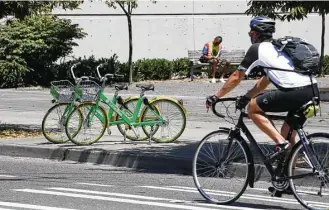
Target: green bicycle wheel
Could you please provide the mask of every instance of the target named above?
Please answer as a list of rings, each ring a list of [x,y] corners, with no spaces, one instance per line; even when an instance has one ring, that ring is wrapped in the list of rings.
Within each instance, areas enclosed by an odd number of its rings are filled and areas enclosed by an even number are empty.
[[[103,107],[97,105],[93,102],[85,102],[76,107],[74,111],[70,113],[65,128],[66,133],[70,141],[71,141],[77,145],[81,146],[90,145],[96,142],[103,136],[108,124],[107,114]],[[82,124],[80,130],[79,128],[79,133],[75,134],[69,132],[80,125],[78,124]],[[83,118],[76,119],[77,112],[81,112],[83,114]],[[89,117],[92,117],[92,121],[88,121]]]
[[[45,115],[42,121],[42,132],[45,138],[49,141],[55,144],[59,144],[68,142],[70,140],[69,139],[66,134],[65,129],[65,122],[69,114],[70,108],[71,103],[58,103],[60,104],[56,104],[49,109]],[[72,132],[72,136],[76,135],[81,127],[81,123],[80,125],[78,125],[76,130]],[[78,111],[78,117],[82,118],[82,113]],[[72,112],[74,108],[75,107],[72,107]]]
[[[127,139],[134,141],[143,141],[147,140],[148,136],[146,135],[141,127],[142,126],[135,127],[135,131],[139,134],[139,137],[136,136],[134,132],[129,126],[128,124],[118,124],[117,127],[120,133],[123,135],[125,134],[125,129],[126,131],[126,135]],[[131,98],[124,102],[124,104],[128,109],[128,110],[122,106],[119,108],[128,116],[126,117],[130,117],[133,115],[134,111],[136,108],[137,103],[139,99],[137,98]],[[116,119],[114,120],[118,121],[122,118],[118,115],[116,115]],[[140,116],[140,114],[143,109],[143,105],[144,107],[143,103],[138,114]],[[139,116],[136,121],[137,122],[141,121]]]
[[[164,98],[156,99],[150,103],[151,107],[159,113],[159,115],[163,117],[165,121],[165,124],[159,125],[154,126],[152,134],[152,140],[158,143],[167,143],[172,142],[179,138],[185,130],[186,126],[186,116],[184,111],[182,107],[176,102],[172,100]],[[146,109],[142,112],[141,117],[142,122],[148,121],[157,120],[157,117],[151,111],[150,107],[146,107]],[[151,135],[151,126],[142,126],[145,133],[148,137]]]

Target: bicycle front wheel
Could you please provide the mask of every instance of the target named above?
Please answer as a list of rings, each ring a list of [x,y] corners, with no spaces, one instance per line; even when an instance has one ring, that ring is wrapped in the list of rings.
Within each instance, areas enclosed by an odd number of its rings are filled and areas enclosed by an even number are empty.
[[[154,111],[158,114],[164,119],[165,123],[161,125],[154,125],[152,135],[152,140],[158,143],[167,143],[172,142],[179,138],[185,130],[186,126],[186,117],[185,113],[183,109],[180,105],[173,101],[165,98],[161,98],[154,101],[149,106],[153,107],[153,111]],[[159,120],[149,107],[147,107],[141,115],[141,121],[143,122],[150,121]],[[148,137],[151,135],[151,126],[142,126],[145,133]]]
[[[289,180],[290,186],[293,192],[295,197],[305,208],[315,210],[323,210],[329,208],[329,202],[328,204],[329,196],[329,134],[325,133],[314,133],[307,136],[310,143],[308,147],[312,152],[313,157],[320,163],[322,169],[319,171],[314,168],[310,160],[313,158],[306,155],[305,149],[300,141],[294,146],[291,152],[289,160],[288,169],[288,177],[293,176]]]
[[[239,198],[245,190],[247,186],[249,178],[249,168],[247,150],[243,144],[238,139],[229,137],[229,131],[221,129],[210,133],[203,138],[199,144],[195,153],[193,161],[193,176],[194,182],[198,190],[204,198],[210,202],[217,204],[230,204]]]
[[[77,145],[81,146],[90,145],[98,141],[103,135],[107,127],[108,122],[106,112],[103,107],[99,106],[92,102],[86,102],[81,104],[69,115],[67,123],[65,129],[66,129],[66,133],[70,140]],[[80,124],[82,124],[80,129],[78,133],[74,135],[71,131],[76,129]],[[79,112],[83,113],[83,118],[76,117]]]
[[[49,141],[55,144],[59,144],[68,142],[70,140],[69,139],[66,134],[65,129],[65,122],[69,115],[73,110],[75,106],[71,106],[71,103],[58,103],[60,104],[56,104],[49,109],[45,115],[42,121],[42,131],[45,138]],[[82,117],[81,113],[79,112],[77,116],[78,117]]]

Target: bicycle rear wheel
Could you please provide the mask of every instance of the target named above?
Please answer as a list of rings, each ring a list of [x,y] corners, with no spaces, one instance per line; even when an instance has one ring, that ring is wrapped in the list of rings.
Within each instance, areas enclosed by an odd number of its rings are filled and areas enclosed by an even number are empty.
[[[327,209],[329,208],[329,202],[328,204],[329,196],[329,133],[314,133],[307,136],[310,143],[309,148],[314,151],[314,156],[318,161],[322,167],[323,170],[318,173],[316,169],[312,165],[310,161],[311,158],[306,155],[304,148],[300,140],[292,149],[289,159],[288,170],[288,176],[300,176],[298,177],[294,177],[289,179],[290,186],[293,192],[295,197],[305,208],[314,210]]]
[[[244,145],[235,138],[229,138],[229,131],[221,129],[210,133],[203,138],[199,144],[195,153],[193,161],[193,170],[192,170],[194,182],[198,190],[205,199],[213,203],[220,204],[230,204],[239,198],[245,190],[247,186],[249,178],[249,168],[247,150]]]
[[[141,126],[137,126],[136,128],[135,126],[135,131],[139,134],[139,138],[138,139],[132,129],[127,129],[126,133],[126,137],[130,140],[135,141],[143,141],[147,140],[148,137],[144,132]],[[136,98],[132,98],[132,99],[125,101],[124,104],[128,109],[128,110],[121,106],[120,109],[122,111],[128,116],[126,117],[132,117],[136,108],[138,100],[140,99]],[[129,127],[126,123],[124,124],[118,124],[117,127],[120,133],[123,135],[125,134],[125,130],[126,126]],[[116,115],[116,121],[118,121],[122,119],[119,115]],[[141,111],[143,108],[144,104],[143,103],[138,114],[140,117]],[[137,121],[141,119],[139,118],[138,116]]]
[[[154,101],[149,106],[154,107],[154,111],[156,111],[160,116],[164,118],[166,124],[162,125],[158,125],[154,126],[154,129],[152,133],[152,140],[158,143],[167,143],[172,142],[179,138],[185,130],[186,126],[186,117],[185,113],[183,109],[180,105],[173,101],[168,99],[161,98]],[[158,119],[153,113],[149,107],[147,106],[143,113],[141,113],[141,120],[142,122],[158,120]],[[151,126],[142,126],[145,133],[148,137],[151,135]]]

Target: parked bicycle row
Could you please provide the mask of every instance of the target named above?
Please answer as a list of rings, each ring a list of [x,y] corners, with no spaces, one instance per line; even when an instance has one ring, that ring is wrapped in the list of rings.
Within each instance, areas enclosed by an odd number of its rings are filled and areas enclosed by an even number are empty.
[[[129,88],[128,84],[119,82],[125,75],[111,74],[107,73],[103,77],[100,73],[100,68],[105,67],[104,63],[97,66],[96,71],[98,77],[88,76],[76,77],[74,70],[80,63],[76,63],[71,68],[71,74],[75,82],[75,86],[68,80],[52,81],[50,92],[54,99],[51,102],[55,104],[50,108],[45,115],[42,121],[42,131],[46,139],[53,143],[59,144],[70,141],[78,145],[90,145],[100,140],[106,130],[111,136],[111,127],[116,126],[120,132],[124,137],[125,142],[127,138],[132,141],[143,141],[148,140],[148,145],[153,141],[160,143],[164,143],[173,142],[181,136],[186,127],[186,110],[181,101],[171,97],[155,97],[150,99],[145,96],[145,91],[154,91],[154,84],[139,84],[135,86],[140,89],[140,95],[123,98],[118,93]],[[112,99],[106,96],[104,90],[107,84],[115,87]]]

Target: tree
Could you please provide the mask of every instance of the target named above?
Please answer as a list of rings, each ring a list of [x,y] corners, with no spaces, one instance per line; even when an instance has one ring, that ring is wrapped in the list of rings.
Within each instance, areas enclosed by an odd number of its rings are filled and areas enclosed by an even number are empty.
[[[129,72],[129,83],[131,84],[133,81],[132,77],[133,75],[132,57],[133,51],[132,29],[132,22],[131,18],[133,9],[137,8],[138,7],[137,0],[107,0],[106,3],[110,8],[114,8],[115,9],[117,8],[116,5],[120,5],[119,6],[123,11],[125,14],[127,18],[128,25],[129,41],[129,56],[128,60]],[[154,3],[157,1],[151,0],[152,3]]]
[[[7,16],[12,15],[19,19],[23,19],[27,16],[31,14],[42,13],[50,13],[54,8],[59,7],[63,8],[64,9],[77,9],[78,7],[83,1],[63,1],[59,0],[51,1],[33,1],[29,0],[31,1],[0,1],[0,19]]]
[[[69,55],[73,51],[73,47],[79,45],[73,40],[77,39],[81,39],[87,35],[76,24],[71,24],[71,20],[63,19],[50,15],[31,15],[22,20],[15,20],[6,27],[0,29],[0,87],[17,87],[23,85],[48,85],[49,81],[54,77],[54,73],[49,70],[55,61],[62,57]],[[29,66],[34,71],[28,71]]]
[[[264,15],[274,19],[279,19],[282,21],[286,20],[289,22],[292,20],[302,20],[307,17],[308,14],[312,12],[317,12],[322,18],[322,23],[321,46],[320,69],[319,75],[322,75],[324,55],[324,51],[325,41],[324,39],[325,35],[325,15],[329,13],[329,1],[249,1],[248,4],[249,8],[244,12],[248,15],[258,16],[259,15]]]

